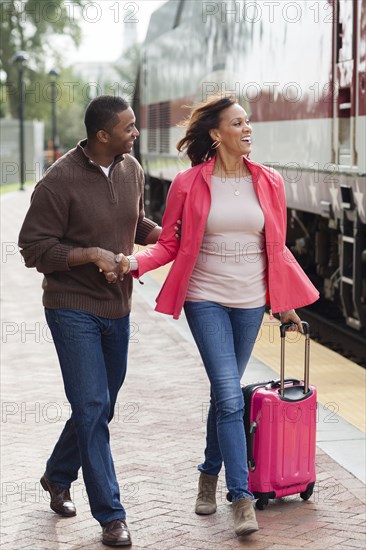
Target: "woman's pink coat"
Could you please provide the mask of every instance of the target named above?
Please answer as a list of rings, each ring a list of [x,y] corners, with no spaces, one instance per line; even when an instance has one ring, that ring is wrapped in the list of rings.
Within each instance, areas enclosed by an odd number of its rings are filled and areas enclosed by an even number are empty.
[[[156,300],[156,311],[172,315],[175,319],[179,318],[184,303],[189,280],[199,252],[211,203],[210,184],[215,159],[213,159],[177,174],[170,187],[159,240],[154,246],[136,254],[139,266],[139,270],[132,273],[136,277],[140,277],[146,272],[175,260]],[[251,173],[254,187],[265,218],[265,238],[267,258],[267,303],[274,313],[299,308],[312,303],[319,298],[318,292],[286,246],[286,204],[283,181],[279,173],[273,169],[254,162],[243,157],[246,164]],[[183,222],[180,240],[176,239],[174,227],[179,219]]]

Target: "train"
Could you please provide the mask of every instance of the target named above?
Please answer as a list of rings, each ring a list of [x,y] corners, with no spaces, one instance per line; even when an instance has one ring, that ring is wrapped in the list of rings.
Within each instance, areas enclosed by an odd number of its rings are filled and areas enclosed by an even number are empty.
[[[180,123],[188,116],[188,107],[215,94],[234,94],[249,115],[253,129],[251,159],[279,170],[285,183],[288,212],[287,245],[321,293],[321,308],[334,316],[362,338],[366,335],[366,5],[363,0],[229,0],[220,2],[195,0],[169,0],[152,14],[142,49],[133,102],[140,134],[134,153],[146,172],[145,205],[147,215],[160,223],[164,211],[166,197],[171,181],[178,172],[190,166],[189,160],[177,152],[176,145],[183,132]]]

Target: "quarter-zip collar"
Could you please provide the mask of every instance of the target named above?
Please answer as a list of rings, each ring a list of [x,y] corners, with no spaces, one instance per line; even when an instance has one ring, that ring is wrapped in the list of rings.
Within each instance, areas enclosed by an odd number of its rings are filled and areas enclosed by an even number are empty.
[[[87,163],[90,166],[95,166],[99,167],[99,165],[92,160],[86,153],[85,151],[85,147],[87,143],[87,139],[85,139],[78,142],[76,149],[80,154],[81,152]],[[122,155],[117,155],[114,159],[110,169],[110,173],[113,170],[114,166],[120,162],[124,160],[124,155],[120,154]]]
[[[80,141],[77,145],[76,150],[79,154],[80,160],[85,160],[87,167],[91,169],[97,169],[98,171],[103,177],[107,181],[109,193],[111,197],[112,203],[117,204],[117,199],[112,179],[111,178],[112,172],[117,164],[118,164],[124,160],[124,156],[122,154],[115,157],[113,162],[110,167],[108,176],[105,174],[98,164],[93,161],[85,152],[85,147],[87,143],[86,139]]]

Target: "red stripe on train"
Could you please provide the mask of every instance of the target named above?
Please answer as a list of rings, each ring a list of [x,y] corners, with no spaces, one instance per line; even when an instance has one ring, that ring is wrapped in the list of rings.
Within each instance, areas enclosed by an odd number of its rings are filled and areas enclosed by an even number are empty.
[[[294,86],[293,88],[287,87],[284,92],[288,95],[293,93],[291,101],[281,93],[275,98],[273,94],[262,91],[257,100],[253,99],[249,104],[251,111],[249,114],[253,122],[268,122],[332,118],[333,114],[333,102],[338,100],[333,94],[330,85],[323,90],[321,97],[317,97],[319,93],[314,84],[314,89],[310,91],[300,99],[299,95],[303,93]],[[189,109],[184,107],[192,105],[194,101],[192,97],[186,97],[160,103],[166,105],[168,102],[170,109],[170,127],[174,127],[183,121],[189,115]],[[359,89],[358,116],[366,116],[366,72],[359,72]],[[141,105],[140,109],[141,121],[140,128],[145,129],[149,127],[148,118],[149,105]]]

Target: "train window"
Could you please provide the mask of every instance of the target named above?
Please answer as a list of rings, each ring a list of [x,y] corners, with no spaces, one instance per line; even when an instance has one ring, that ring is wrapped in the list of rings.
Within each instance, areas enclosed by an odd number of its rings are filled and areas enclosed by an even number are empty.
[[[354,15],[353,10],[353,3],[348,0],[338,0],[337,19],[337,63],[353,59],[353,43],[352,39],[353,33],[353,19]]]
[[[153,105],[149,105],[148,112],[148,151],[152,152],[157,151],[157,144],[158,124],[159,122],[158,117],[158,113],[159,105],[155,104],[151,104]]]
[[[159,103],[160,110],[159,115],[160,141],[160,150],[159,148],[160,153],[169,153],[170,149],[170,106],[169,102]]]
[[[158,104],[150,104],[148,110],[148,133],[147,144],[149,152],[169,153],[170,149],[170,126],[171,122],[170,117],[170,107],[169,102],[162,102]]]
[[[335,111],[335,117],[334,132],[337,143],[336,154],[336,162],[342,165],[353,165],[356,160],[356,155],[354,145],[354,128],[352,120],[354,112],[354,101],[355,97],[354,82],[354,73],[355,69],[352,61],[354,57],[354,36],[356,20],[355,19],[355,7],[353,2],[348,0],[336,0],[336,11],[337,17],[335,29],[336,55],[336,61],[334,73],[335,86],[338,88],[337,99],[337,107]]]

